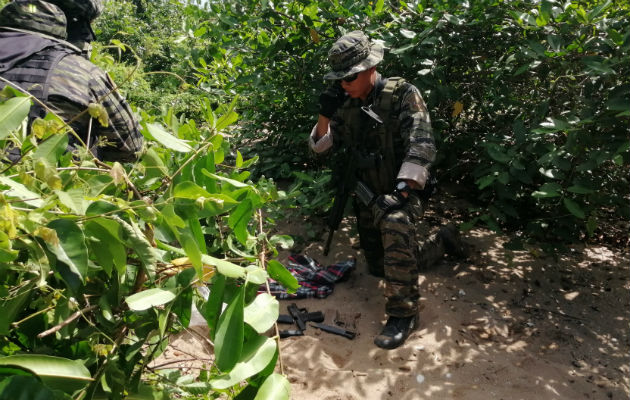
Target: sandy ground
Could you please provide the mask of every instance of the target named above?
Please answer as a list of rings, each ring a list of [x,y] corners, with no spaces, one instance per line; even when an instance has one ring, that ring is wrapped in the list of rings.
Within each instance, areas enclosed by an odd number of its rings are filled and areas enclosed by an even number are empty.
[[[357,267],[348,280],[337,284],[334,293],[325,299],[296,300],[297,306],[326,313],[326,323],[333,324],[336,317],[356,326],[357,338],[351,340],[309,327],[304,336],[282,339],[280,366],[292,384],[292,399],[309,400],[410,399],[502,399],[506,400],[553,399],[630,399],[630,339],[629,335],[630,293],[628,251],[597,246],[574,245],[568,254],[550,257],[534,246],[518,251],[507,250],[503,246],[507,238],[478,228],[463,235],[475,251],[467,261],[447,260],[420,275],[421,299],[420,325],[401,348],[389,351],[377,348],[372,342],[385,320],[381,280],[369,275],[352,226],[352,217],[343,222],[328,258],[322,255],[323,241],[305,245],[300,251],[327,265],[349,257],[357,257]],[[165,357],[211,357],[208,344],[198,336],[184,335],[174,341],[174,346]],[[288,224],[281,233],[298,235],[304,224]],[[291,301],[281,301],[281,312],[286,313],[286,307]],[[280,261],[285,261],[288,254],[280,254]],[[442,219],[433,215],[429,222]]]

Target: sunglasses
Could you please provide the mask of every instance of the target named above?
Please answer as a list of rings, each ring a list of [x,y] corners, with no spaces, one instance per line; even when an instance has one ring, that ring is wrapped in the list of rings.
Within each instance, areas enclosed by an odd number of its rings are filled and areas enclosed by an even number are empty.
[[[349,83],[357,79],[360,72],[358,72],[351,75],[347,76],[341,79],[345,82],[348,83]]]

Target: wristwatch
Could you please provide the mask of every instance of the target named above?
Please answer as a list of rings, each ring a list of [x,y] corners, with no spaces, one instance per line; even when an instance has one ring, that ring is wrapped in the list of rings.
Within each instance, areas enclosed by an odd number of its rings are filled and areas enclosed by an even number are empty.
[[[397,193],[404,193],[408,194],[410,193],[412,189],[411,188],[405,180],[402,180],[397,183],[395,191]]]

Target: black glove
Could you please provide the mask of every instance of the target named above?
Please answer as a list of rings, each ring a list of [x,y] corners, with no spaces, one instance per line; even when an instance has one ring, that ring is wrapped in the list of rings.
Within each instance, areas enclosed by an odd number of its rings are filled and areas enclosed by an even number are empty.
[[[407,202],[407,198],[398,193],[391,194],[387,194],[378,196],[374,202],[372,206],[372,212],[374,220],[374,226],[377,228],[381,220],[384,215],[392,210],[400,208]]]
[[[319,114],[330,119],[338,108],[345,102],[347,94],[346,94],[339,81],[335,81],[322,92],[319,97]]]

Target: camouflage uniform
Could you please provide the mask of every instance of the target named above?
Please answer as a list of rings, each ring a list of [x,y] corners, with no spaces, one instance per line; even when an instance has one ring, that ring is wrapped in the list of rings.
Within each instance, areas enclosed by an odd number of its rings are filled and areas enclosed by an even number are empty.
[[[0,76],[39,99],[65,121],[70,121],[86,109],[90,103],[102,103],[109,117],[108,126],[102,126],[96,121],[92,122],[89,147],[99,159],[129,161],[137,157],[136,153],[142,148],[143,140],[137,121],[128,104],[115,88],[114,84],[105,72],[81,56],[81,50],[66,41],[66,17],[59,7],[49,2],[34,0],[19,0],[8,4],[0,12]],[[69,124],[86,142],[91,118],[88,113],[84,114]],[[36,104],[31,109],[30,120],[45,116],[45,110]],[[96,147],[97,138],[103,138],[108,144]],[[70,147],[76,146],[75,139],[70,135]],[[7,84],[0,80],[0,89]],[[99,0],[93,4],[101,4]]]
[[[377,196],[391,194],[394,190],[397,181],[410,179],[423,185],[429,178],[429,171],[435,159],[436,150],[428,111],[417,87],[399,78],[386,79],[377,74],[374,87],[365,100],[358,98],[349,98],[337,109],[330,121],[330,132],[316,143],[314,139],[315,128],[311,135],[311,148],[317,152],[326,153],[331,146],[334,151],[352,155],[358,169],[357,178],[367,185]],[[355,199],[353,203],[360,239],[360,244],[365,254],[370,272],[385,279],[386,313],[393,317],[410,317],[417,314],[419,297],[418,272],[443,256],[445,251],[441,235],[434,235],[422,243],[416,230],[426,208],[430,189],[427,184],[424,191],[411,191],[403,207],[387,212],[379,222],[375,224],[373,209]],[[340,79],[357,71],[362,71],[377,64],[382,57],[382,50],[373,47],[366,49],[360,46],[364,36],[361,32],[353,32],[338,40],[328,56],[334,70],[324,77],[331,80]],[[342,58],[352,51],[351,60],[344,64],[343,60],[335,60],[337,50]],[[334,69],[335,64],[340,69],[338,74]]]

